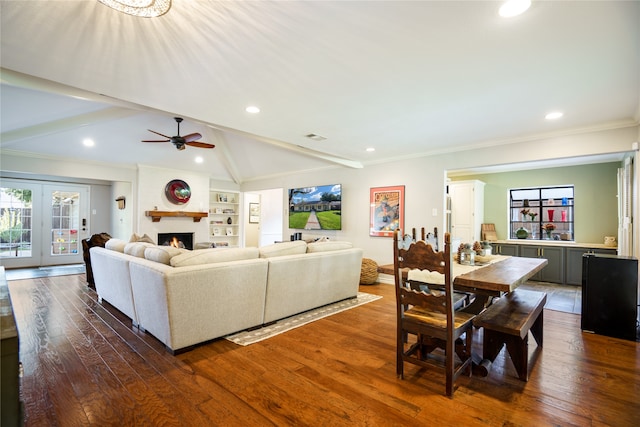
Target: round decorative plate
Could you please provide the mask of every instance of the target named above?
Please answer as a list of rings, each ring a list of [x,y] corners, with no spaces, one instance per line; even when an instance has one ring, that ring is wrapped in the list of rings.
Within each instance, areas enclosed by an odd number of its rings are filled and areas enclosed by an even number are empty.
[[[191,191],[189,185],[184,181],[176,179],[168,182],[165,188],[165,194],[169,201],[175,204],[183,204],[188,202],[191,196]]]

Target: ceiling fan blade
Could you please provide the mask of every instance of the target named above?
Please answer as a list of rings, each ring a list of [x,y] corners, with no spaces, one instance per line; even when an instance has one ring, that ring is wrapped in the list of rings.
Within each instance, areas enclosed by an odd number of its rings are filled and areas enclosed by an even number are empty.
[[[190,146],[202,148],[214,148],[215,146],[215,145],[197,141],[193,141],[195,142],[185,142],[185,144]]]
[[[151,143],[160,142],[169,142],[170,140],[166,139],[168,140],[142,140],[142,142],[153,142]]]
[[[166,138],[169,139],[172,137],[168,136],[167,136],[158,132],[148,129],[148,131],[149,131],[156,134]]]
[[[185,141],[186,142],[192,142],[197,140],[198,139],[202,138],[202,135],[198,133],[191,133],[193,134],[189,134],[182,137]]]

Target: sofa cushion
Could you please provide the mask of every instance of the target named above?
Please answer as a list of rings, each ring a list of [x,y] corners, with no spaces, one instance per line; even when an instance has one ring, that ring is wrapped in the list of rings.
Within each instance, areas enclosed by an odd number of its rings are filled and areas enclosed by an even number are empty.
[[[140,236],[135,233],[133,233],[131,237],[129,242],[143,242],[155,244],[155,242],[146,233],[142,236]]]
[[[271,245],[267,245],[259,248],[261,258],[267,258],[288,255],[304,254],[307,250],[307,242],[300,240],[287,242],[277,243]]]
[[[115,238],[110,238],[105,244],[105,248],[110,250],[117,251],[117,252],[124,253],[124,249],[127,242],[123,240]]]
[[[322,252],[340,250],[347,249],[351,249],[353,246],[351,242],[343,241],[326,241],[322,242],[317,242],[311,243],[307,245],[307,253]]]
[[[172,257],[179,255],[186,251],[185,249],[176,248],[172,246],[154,246],[152,247],[147,247],[144,251],[144,258],[148,260],[161,263],[166,265],[170,265],[170,261]]]
[[[144,258],[144,253],[147,247],[155,247],[155,244],[143,242],[130,242],[125,245],[124,249],[124,253],[135,257]]]
[[[215,248],[190,251],[175,256],[170,259],[170,264],[174,267],[179,267],[206,264],[241,260],[254,259],[258,258],[259,253],[257,248],[253,247],[247,248]]]

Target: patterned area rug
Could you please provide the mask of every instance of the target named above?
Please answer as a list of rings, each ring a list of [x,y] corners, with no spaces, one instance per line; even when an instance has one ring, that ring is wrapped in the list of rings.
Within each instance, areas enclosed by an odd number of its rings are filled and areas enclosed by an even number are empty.
[[[249,345],[277,335],[312,322],[332,315],[382,298],[381,296],[358,292],[357,297],[331,304],[304,312],[278,321],[275,323],[255,330],[245,331],[224,337],[230,341],[243,346]]]

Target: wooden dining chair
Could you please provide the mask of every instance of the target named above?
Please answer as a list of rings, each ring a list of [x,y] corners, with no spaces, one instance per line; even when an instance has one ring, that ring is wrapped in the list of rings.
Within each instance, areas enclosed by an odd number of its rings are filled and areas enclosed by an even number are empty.
[[[471,375],[471,351],[473,340],[473,314],[454,310],[454,296],[451,272],[451,253],[449,232],[445,234],[443,252],[435,252],[431,246],[422,241],[417,241],[404,248],[398,247],[398,236],[397,231],[394,235],[394,268],[397,316],[397,349],[396,353],[397,374],[400,379],[404,379],[404,363],[408,362],[425,368],[434,367],[444,369],[446,378],[446,393],[449,398],[453,396],[455,380],[463,373]],[[412,289],[408,282],[406,269],[417,269],[438,272],[444,275],[444,285],[441,291],[431,291]]]

